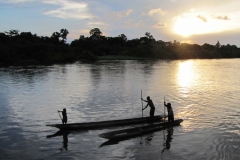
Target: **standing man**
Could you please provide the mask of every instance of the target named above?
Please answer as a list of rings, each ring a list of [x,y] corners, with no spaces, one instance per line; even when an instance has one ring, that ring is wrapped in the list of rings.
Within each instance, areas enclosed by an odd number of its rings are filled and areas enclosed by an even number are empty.
[[[151,108],[150,111],[150,117],[154,117],[155,107],[152,101],[148,95],[147,100],[143,100],[141,97],[141,100],[147,102],[147,103],[146,107],[141,110],[143,110],[147,108],[149,106]]]
[[[168,115],[168,122],[173,122],[174,120],[174,114],[172,108],[171,103],[167,103],[167,105],[165,101],[164,102],[164,106],[167,107]]]
[[[57,112],[62,112],[62,118],[63,116],[62,122],[63,124],[67,124],[67,113],[65,108],[64,107],[63,111],[59,111]]]

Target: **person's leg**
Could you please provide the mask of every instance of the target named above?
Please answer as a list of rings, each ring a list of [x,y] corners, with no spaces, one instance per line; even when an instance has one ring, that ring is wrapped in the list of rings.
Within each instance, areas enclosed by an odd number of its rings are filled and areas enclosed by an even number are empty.
[[[63,123],[66,124],[67,124],[67,117],[63,117]]]
[[[154,117],[155,108],[151,108],[150,113],[150,117]]]
[[[168,122],[172,121],[171,120],[171,116],[169,114],[168,116]]]

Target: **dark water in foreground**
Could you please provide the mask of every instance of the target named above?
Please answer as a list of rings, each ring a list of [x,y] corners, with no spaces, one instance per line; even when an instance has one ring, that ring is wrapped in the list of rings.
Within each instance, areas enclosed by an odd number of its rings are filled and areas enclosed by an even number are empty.
[[[91,160],[108,159],[160,159],[165,160],[169,159],[188,160],[196,159],[203,160],[240,160],[240,78],[239,74],[240,66],[240,59],[223,59],[216,60],[158,61],[100,61],[94,64],[78,63],[66,65],[27,67],[18,67],[0,68],[0,122],[0,159],[87,159]],[[120,129],[127,128],[134,126],[112,128],[99,130],[76,131],[64,136],[46,138],[47,135],[51,135],[57,132],[56,128],[47,127],[46,124],[53,123],[60,123],[59,116],[56,111],[63,108],[67,108],[69,122],[83,122],[109,120],[136,117],[142,117],[140,96],[142,89],[144,98],[150,95],[156,107],[156,114],[163,114],[163,100],[165,95],[166,101],[172,103],[176,118],[181,118],[185,120],[180,126],[173,128],[171,142],[167,136],[168,130],[156,132],[127,140],[114,143],[110,145],[100,146],[108,140],[101,138],[97,134]],[[149,116],[149,109],[144,110],[144,116]],[[167,141],[171,149],[166,149],[164,145]],[[64,140],[67,150],[62,146]]]

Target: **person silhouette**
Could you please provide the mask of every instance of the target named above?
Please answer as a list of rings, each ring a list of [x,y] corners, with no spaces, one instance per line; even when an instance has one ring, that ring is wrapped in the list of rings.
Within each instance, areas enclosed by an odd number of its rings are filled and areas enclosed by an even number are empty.
[[[58,109],[58,112],[62,112],[62,118],[63,116],[62,122],[63,124],[67,124],[67,113],[65,108],[64,107],[63,111],[59,111]]]
[[[63,137],[63,148],[65,148],[65,150],[68,150],[68,134],[64,134]]]
[[[146,107],[141,110],[143,110],[147,108],[149,106],[151,108],[150,111],[150,117],[154,117],[155,107],[151,99],[150,100],[150,95],[149,97],[148,95],[147,100],[143,100],[141,97],[141,100],[147,102],[147,103]]]
[[[62,147],[58,150],[63,151],[64,149],[67,150],[68,150],[68,134],[70,133],[67,132],[65,133],[63,133],[63,138]]]
[[[167,107],[168,115],[168,122],[173,122],[174,120],[174,114],[172,108],[171,103],[167,103],[167,105],[165,101],[164,104],[164,106]]]

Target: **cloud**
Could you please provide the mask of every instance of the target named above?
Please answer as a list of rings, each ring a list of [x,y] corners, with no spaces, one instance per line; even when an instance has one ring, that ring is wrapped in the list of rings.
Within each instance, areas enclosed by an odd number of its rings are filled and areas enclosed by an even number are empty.
[[[110,13],[112,14],[110,15],[118,19],[121,19],[129,16],[133,11],[132,9],[128,9],[128,10],[117,12]]]
[[[134,10],[130,9],[128,10],[127,10],[125,14],[127,15],[125,16],[127,16],[131,15],[129,14]]]
[[[18,3],[31,2],[35,0],[6,0],[8,1],[4,0],[4,1],[1,0],[0,2],[7,3],[16,3],[14,4]]]
[[[156,28],[167,27],[167,24],[160,22],[159,22],[151,27]]]
[[[88,4],[84,2],[79,1],[79,2],[74,1],[70,0],[44,0],[41,2],[48,4],[56,5],[60,7],[56,9],[49,10],[43,13],[43,14],[55,17],[62,18],[67,19],[65,18],[83,19],[90,19],[94,17],[88,12],[88,7],[87,9]]]
[[[151,16],[152,16],[156,13],[158,13],[162,15],[166,14],[165,13],[164,10],[163,12],[161,8],[156,8],[158,9],[151,9],[148,14]]]
[[[213,18],[215,18],[221,20],[229,20],[231,19],[227,16],[217,16]]]
[[[103,26],[106,26],[107,24],[103,22],[99,21],[96,21],[92,22],[88,22],[87,26],[91,28],[99,28]]]
[[[108,23],[110,25],[113,27],[114,26],[118,28],[121,27],[126,27],[130,25],[131,22],[132,24],[131,14],[134,11],[131,9],[126,9],[128,10],[113,12],[109,12],[105,13],[104,17],[99,18],[99,20],[104,22],[106,27]],[[136,20],[136,19],[137,18],[133,19]]]
[[[205,16],[198,15],[197,18],[201,19],[203,22],[207,22],[207,18],[203,17]]]

